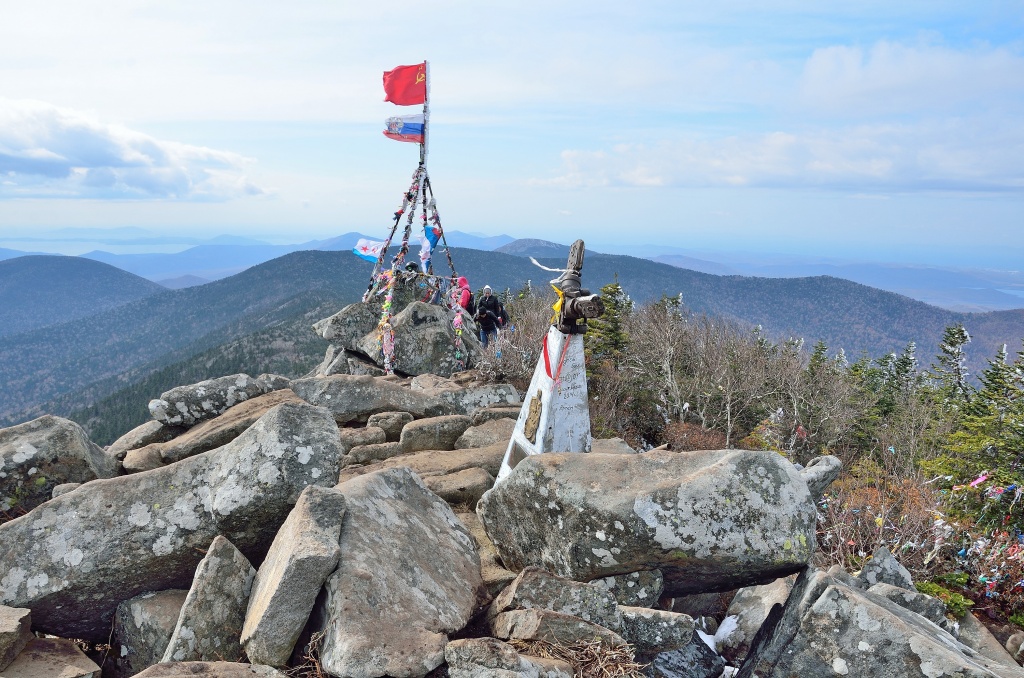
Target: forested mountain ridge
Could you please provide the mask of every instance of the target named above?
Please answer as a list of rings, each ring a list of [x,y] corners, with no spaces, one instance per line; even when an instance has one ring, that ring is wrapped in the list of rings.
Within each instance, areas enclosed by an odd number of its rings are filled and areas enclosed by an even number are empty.
[[[315,307],[339,308],[358,299],[365,289],[372,265],[347,252],[302,251],[286,255],[226,279],[198,287],[168,291],[59,326],[0,338],[0,421],[11,423],[41,414],[43,404],[74,393],[78,401],[61,407],[75,409],[87,406],[141,380],[158,369],[266,328],[270,323],[283,323]],[[917,342],[920,355],[933,355],[945,326],[961,321],[975,337],[969,351],[974,365],[982,365],[1004,341],[1015,348],[1024,336],[1024,310],[973,314],[949,312],[905,297],[832,277],[776,279],[710,275],[621,255],[587,254],[583,282],[594,291],[616,278],[633,300],[640,302],[681,294],[683,303],[694,311],[730,317],[748,325],[761,325],[767,335],[779,338],[798,337],[812,343],[823,339],[833,351],[842,347],[852,359],[863,352],[875,357]],[[474,290],[488,283],[496,290],[521,288],[528,281],[543,290],[557,274],[537,268],[527,259],[500,253],[454,248],[452,253],[460,274],[467,275]],[[543,259],[545,265],[556,268],[564,265],[564,259]]]
[[[19,256],[0,261],[0,336],[11,335],[80,318],[164,291],[164,287],[140,277],[106,264],[76,257],[54,255]]]

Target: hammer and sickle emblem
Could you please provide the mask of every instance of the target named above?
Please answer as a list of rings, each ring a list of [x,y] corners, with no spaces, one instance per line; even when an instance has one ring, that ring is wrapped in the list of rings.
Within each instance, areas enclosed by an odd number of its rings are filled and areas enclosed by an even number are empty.
[[[425,81],[425,72],[422,70],[418,70],[416,76],[415,84],[419,84]]]

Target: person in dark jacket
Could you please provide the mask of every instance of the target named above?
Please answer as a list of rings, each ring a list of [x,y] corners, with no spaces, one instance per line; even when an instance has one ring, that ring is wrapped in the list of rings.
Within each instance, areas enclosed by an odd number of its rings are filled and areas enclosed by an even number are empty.
[[[476,320],[480,328],[480,340],[485,349],[488,345],[490,340],[496,338],[498,329],[503,326],[507,319],[507,314],[502,304],[492,292],[490,286],[485,285],[481,298],[477,303],[477,309]]]

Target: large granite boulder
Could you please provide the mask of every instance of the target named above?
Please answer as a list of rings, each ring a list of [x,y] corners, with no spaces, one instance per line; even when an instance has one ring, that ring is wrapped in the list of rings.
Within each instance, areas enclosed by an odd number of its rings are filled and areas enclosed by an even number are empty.
[[[288,389],[280,389],[254,397],[231,407],[215,418],[206,420],[189,429],[184,433],[166,442],[151,444],[158,452],[163,463],[168,464],[225,445],[243,432],[271,408],[285,402],[297,403],[304,402]]]
[[[473,539],[445,502],[429,491],[418,477],[406,468],[395,468],[358,477],[337,486],[345,495],[346,509],[341,532],[342,557],[337,570],[327,581],[313,626],[325,632],[319,658],[325,671],[337,676],[424,676],[443,662],[447,634],[463,629],[486,597],[480,574],[480,561]]]
[[[886,547],[881,546],[876,549],[871,558],[864,565],[857,577],[863,584],[865,588],[881,583],[890,584],[911,591],[916,592],[911,573],[904,566],[900,564]]]
[[[816,511],[810,494],[797,469],[780,455],[757,451],[723,450],[682,454],[660,451],[637,454],[548,454],[528,456],[505,480],[483,495],[476,509],[504,564],[514,570],[536,564],[571,579],[585,581],[633,571],[661,569],[667,595],[723,590],[770,581],[803,568],[815,550]]]
[[[719,678],[730,674],[724,674],[725,660],[717,654],[695,632],[690,642],[683,648],[657,654],[644,674],[653,678]]]
[[[513,610],[524,610],[533,609],[548,610],[575,617],[597,624],[611,630],[620,630],[622,619],[616,600],[607,589],[597,585],[572,581],[552,574],[541,568],[531,566],[523,570],[512,583],[497,596],[487,610],[487,618],[492,619],[498,615]]]
[[[384,412],[376,414],[370,415],[367,421],[367,427],[378,427],[385,432],[386,441],[391,442],[398,442],[403,428],[408,424],[414,420],[412,414],[405,412]]]
[[[195,384],[176,387],[162,394],[159,399],[150,400],[149,410],[154,419],[171,426],[191,427],[202,421],[216,417],[238,403],[266,393],[271,388],[268,383],[241,373],[202,381]]]
[[[313,377],[295,380],[291,384],[291,388],[300,398],[312,404],[324,407],[331,411],[339,425],[365,420],[372,414],[399,410],[410,413],[416,418],[439,416],[451,413],[451,407],[433,396],[419,391],[414,391],[385,379],[366,376],[334,375],[326,377]]]
[[[651,657],[660,653],[684,648],[693,640],[694,620],[687,615],[664,610],[657,610],[641,607],[619,606],[622,617],[621,635],[635,650],[638,656]]]
[[[91,442],[83,429],[76,422],[50,415],[45,415],[34,420],[8,428],[0,429],[0,511],[8,511],[14,508],[29,510],[50,499],[55,486],[71,482],[83,483],[99,478],[109,478],[117,475],[118,465],[115,459],[106,455],[103,449]]]
[[[128,678],[151,666],[160,662],[176,626],[188,591],[180,588],[157,592],[149,592],[122,602],[118,607],[115,615],[112,647],[113,673],[118,678]]]
[[[170,426],[155,420],[149,420],[126,433],[119,438],[106,449],[106,453],[120,461],[124,459],[127,452],[155,443],[166,442],[183,433],[186,429],[182,427]]]
[[[225,659],[240,660],[243,654],[240,638],[245,617],[246,608],[256,571],[245,556],[229,541],[222,536],[216,536],[199,565],[162,659],[163,662],[182,661],[216,661]]]
[[[842,469],[842,461],[831,454],[814,458],[800,471],[801,475],[806,483],[814,501],[818,500],[827,487],[837,478]]]
[[[322,319],[313,325],[313,331],[326,340],[339,347],[354,347],[358,341],[375,329],[380,319],[380,306],[358,302],[347,306],[330,317]]]
[[[521,655],[511,646],[495,638],[472,638],[449,642],[445,649],[445,659],[448,665],[448,674],[450,678],[572,678],[574,674],[572,665],[558,660]]]
[[[508,418],[495,418],[478,425],[471,426],[457,440],[454,445],[455,449],[462,449],[482,447],[497,444],[507,444],[510,439],[516,423],[514,419]]]
[[[450,450],[455,449],[455,443],[471,424],[471,418],[465,415],[448,415],[448,416],[425,418],[408,424],[402,429],[400,440],[403,452],[410,453],[428,450]]]
[[[830,678],[837,675],[860,676],[897,676],[908,678],[934,678],[945,676],[968,678],[1024,678],[1024,669],[1002,665],[972,650],[931,622],[883,597],[851,587],[819,570],[807,569],[797,580],[785,606],[775,607],[758,633],[738,674],[739,678],[788,678],[795,675],[804,678]]]
[[[453,324],[457,316],[455,312],[442,306],[413,301],[391,318],[391,323],[395,336],[393,364],[395,370],[404,374],[415,375],[427,373],[448,376],[475,364],[484,351],[473,331],[463,331],[461,335],[462,348],[458,357],[455,345],[456,331]],[[350,346],[373,360],[383,368],[383,357],[377,347],[377,334],[374,329]]]
[[[773,607],[777,604],[784,604],[793,585],[794,578],[787,577],[768,584],[744,588],[737,591],[730,604],[727,613],[734,621],[728,634],[724,634],[721,643],[721,654],[736,666],[745,658],[751,643]]]
[[[15,608],[0,606],[0,672],[12,663],[34,636],[31,632],[31,611],[25,608]]]
[[[3,678],[94,678],[100,675],[100,669],[72,640],[61,638],[32,638],[21,653],[3,672]]]
[[[31,608],[36,629],[58,636],[106,641],[117,603],[147,591],[189,587],[200,559],[213,538],[222,533],[251,559],[260,560],[303,489],[309,485],[334,485],[341,455],[338,432],[330,412],[305,404],[281,404],[268,412],[242,435],[223,447],[144,474],[94,481],[0,527],[0,604]]]
[[[316,598],[326,579],[336,567],[341,553],[339,542],[345,507],[344,495],[338,489],[310,486],[303,491],[295,507],[279,530],[269,551],[256,576],[249,600],[241,639],[250,660],[263,664],[281,666],[286,664],[314,606]]]

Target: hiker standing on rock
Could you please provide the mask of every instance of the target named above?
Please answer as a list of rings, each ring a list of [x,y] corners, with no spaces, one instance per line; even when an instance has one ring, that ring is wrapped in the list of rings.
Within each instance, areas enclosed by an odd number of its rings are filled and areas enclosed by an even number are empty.
[[[499,327],[503,327],[508,318],[507,313],[499,300],[493,294],[490,286],[484,285],[482,296],[477,305],[477,312],[475,318],[480,328],[480,339],[484,348],[488,347],[489,340],[496,338]]]

